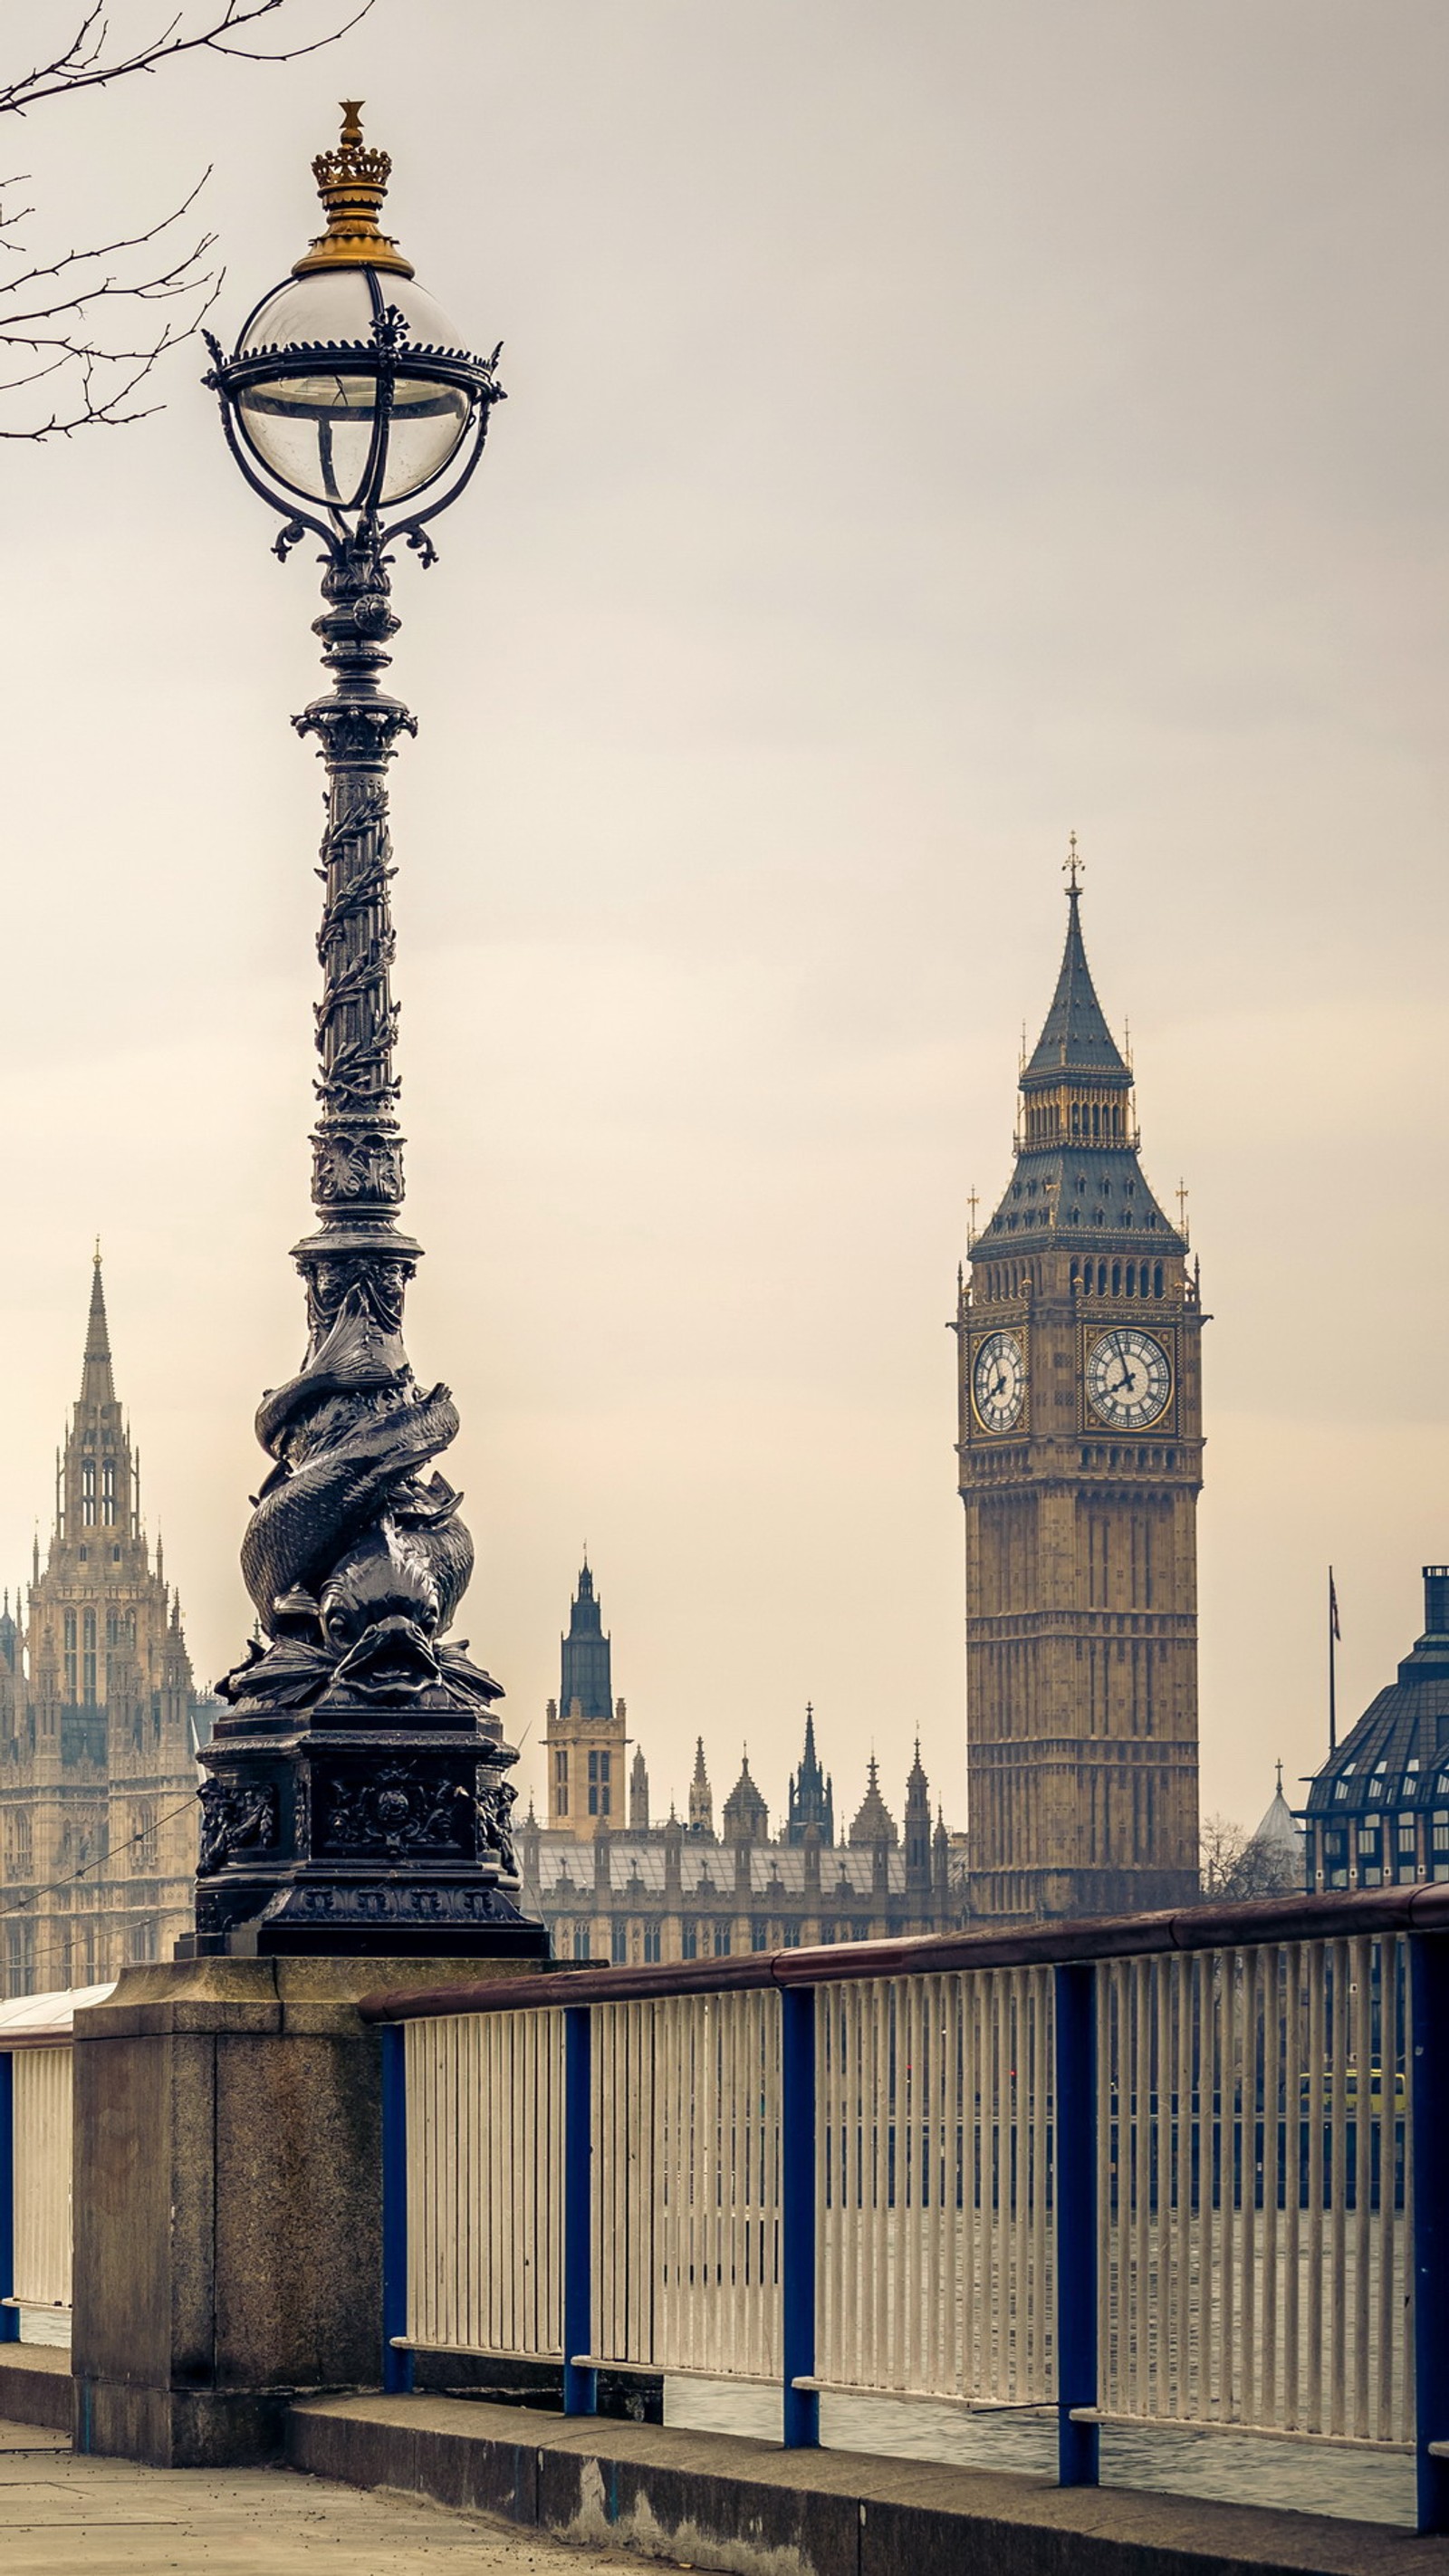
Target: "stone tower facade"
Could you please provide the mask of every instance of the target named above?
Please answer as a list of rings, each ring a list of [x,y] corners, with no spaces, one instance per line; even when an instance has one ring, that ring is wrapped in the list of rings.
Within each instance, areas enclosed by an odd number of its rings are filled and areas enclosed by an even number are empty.
[[[547,1704],[546,1742],[548,1777],[548,1827],[564,1830],[577,1840],[592,1841],[598,1833],[621,1828],[625,1815],[626,1703],[612,1699],[611,1642],[604,1630],[592,1573],[585,1561],[571,1607],[569,1629],[562,1637],[560,1698]]]
[[[1106,1024],[1087,965],[1073,865],[1066,944],[1056,991],[1038,1044],[1022,1069],[1014,1174],[990,1222],[973,1242],[958,1301],[959,1467],[966,1516],[970,1901],[974,1917],[1013,1920],[1164,1907],[1189,1901],[1197,1891],[1197,1668],[1195,1510],[1201,1479],[1200,1302],[1183,1235],[1160,1210],[1139,1163],[1131,1070]]]
[[[89,1983],[115,1974],[124,1962],[170,1957],[172,1941],[190,1927],[197,1839],[196,1762],[200,1715],[177,1602],[141,1528],[138,1465],[114,1386],[99,1255],[94,1268],[80,1392],[58,1462],[55,1528],[43,1571],[37,1548],[25,1620],[0,1622],[0,1975],[7,1994]]]

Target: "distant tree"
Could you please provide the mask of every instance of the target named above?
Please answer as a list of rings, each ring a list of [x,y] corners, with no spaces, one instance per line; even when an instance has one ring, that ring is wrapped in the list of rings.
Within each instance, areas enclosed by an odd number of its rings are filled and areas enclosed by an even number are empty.
[[[158,408],[143,396],[161,355],[196,332],[217,291],[220,276],[209,262],[216,236],[187,222],[209,172],[204,172],[184,197],[156,220],[102,242],[76,243],[32,260],[26,230],[38,210],[20,199],[29,182],[17,172],[0,179],[0,438],[41,441],[89,427],[123,425]],[[255,62],[287,62],[333,43],[368,14],[374,0],[361,0],[341,26],[271,51],[246,41],[268,21],[294,26],[306,0],[185,0],[168,20],[134,42],[116,35],[98,0],[78,18],[67,8],[62,32],[47,60],[0,78],[0,118],[23,119],[34,111],[144,74],[153,75],[182,58],[206,53]]]
[[[1289,1855],[1251,1836],[1242,1826],[1218,1813],[1204,1818],[1200,1830],[1200,1882],[1204,1900],[1223,1902],[1237,1902],[1301,1892],[1302,1882]]]

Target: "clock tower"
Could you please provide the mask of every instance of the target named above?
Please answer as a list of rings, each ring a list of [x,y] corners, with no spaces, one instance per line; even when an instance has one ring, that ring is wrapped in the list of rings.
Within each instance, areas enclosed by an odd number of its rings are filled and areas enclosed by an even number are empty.
[[[1196,1498],[1201,1485],[1200,1304],[1184,1236],[1161,1211],[1140,1167],[1131,1069],[1109,1031],[1086,964],[1074,843],[1065,956],[1041,1038],[1023,1066],[1014,1174],[988,1226],[974,1238],[958,1301],[959,1463],[966,1518],[970,1903],[978,1918],[1015,1920],[1171,1907],[1197,1895]]]

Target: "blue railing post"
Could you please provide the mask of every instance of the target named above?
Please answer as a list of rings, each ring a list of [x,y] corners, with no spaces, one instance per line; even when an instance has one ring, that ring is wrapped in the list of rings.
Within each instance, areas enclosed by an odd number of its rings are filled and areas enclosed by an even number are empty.
[[[15,2289],[15,2241],[14,2060],[12,2050],[0,2051],[0,2300],[12,2301]],[[0,2306],[0,2342],[20,2339],[20,2313],[14,2305]]]
[[[785,1986],[781,1992],[781,2215],[783,2442],[786,2448],[819,2446],[819,2393],[795,2387],[794,2381],[815,2375],[816,2243],[816,2099],[815,1996],[813,1988]]]
[[[592,2352],[592,2157],[591,2008],[570,2006],[565,2011],[564,2183],[563,2196],[563,2410],[566,2415],[593,2415],[597,2410],[597,2371],[575,2364],[574,2355]]]
[[[381,2029],[382,2133],[382,2385],[387,2393],[405,2393],[413,2387],[413,2354],[394,2340],[407,2334],[408,2317],[407,2122],[404,2025],[384,2024]]]
[[[1072,2411],[1097,2405],[1098,2311],[1097,2248],[1098,2143],[1097,2132],[1097,2044],[1095,1974],[1091,1963],[1060,1964],[1054,1969],[1055,2041],[1054,2195],[1056,2239],[1056,2333],[1059,2483],[1065,2486],[1096,2486],[1099,2478],[1099,2427],[1072,2421]]]
[[[1417,2514],[1420,2533],[1449,2532],[1449,2459],[1432,2456],[1431,2444],[1449,2443],[1449,2154],[1449,1935],[1412,1934],[1409,1939],[1412,2053],[1408,2109],[1412,2124],[1412,2250],[1414,2289]],[[1383,2069],[1384,2087],[1391,2081],[1391,2069]],[[1381,2192],[1391,2189],[1386,2177]]]

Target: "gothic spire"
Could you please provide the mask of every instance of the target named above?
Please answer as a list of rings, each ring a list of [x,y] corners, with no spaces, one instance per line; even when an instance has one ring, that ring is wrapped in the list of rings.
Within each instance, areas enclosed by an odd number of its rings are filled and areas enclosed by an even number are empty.
[[[812,1703],[807,1702],[804,1744],[799,1770],[789,1778],[785,1841],[792,1845],[802,1845],[811,1826],[818,1829],[825,1845],[833,1844],[834,1831],[832,1782],[823,1772],[816,1750]]]
[[[561,1638],[561,1682],[559,1708],[566,1719],[578,1701],[578,1714],[590,1721],[608,1720],[614,1713],[612,1694],[611,1641],[602,1628],[601,1612],[591,1571],[585,1558],[572,1605],[568,1632]]]
[[[1068,888],[1069,921],[1056,989],[1039,1039],[1022,1075],[1023,1088],[1058,1079],[1063,1072],[1076,1072],[1126,1088],[1131,1083],[1131,1072],[1111,1033],[1095,990],[1082,938],[1079,888],[1074,881]]]
[[[80,1403],[84,1406],[116,1403],[103,1288],[100,1246],[98,1241],[93,1261],[93,1276],[85,1345]]]
[[[691,1833],[701,1836],[713,1837],[712,1793],[706,1769],[702,1736],[697,1741],[694,1772],[688,1796],[688,1826]]]

